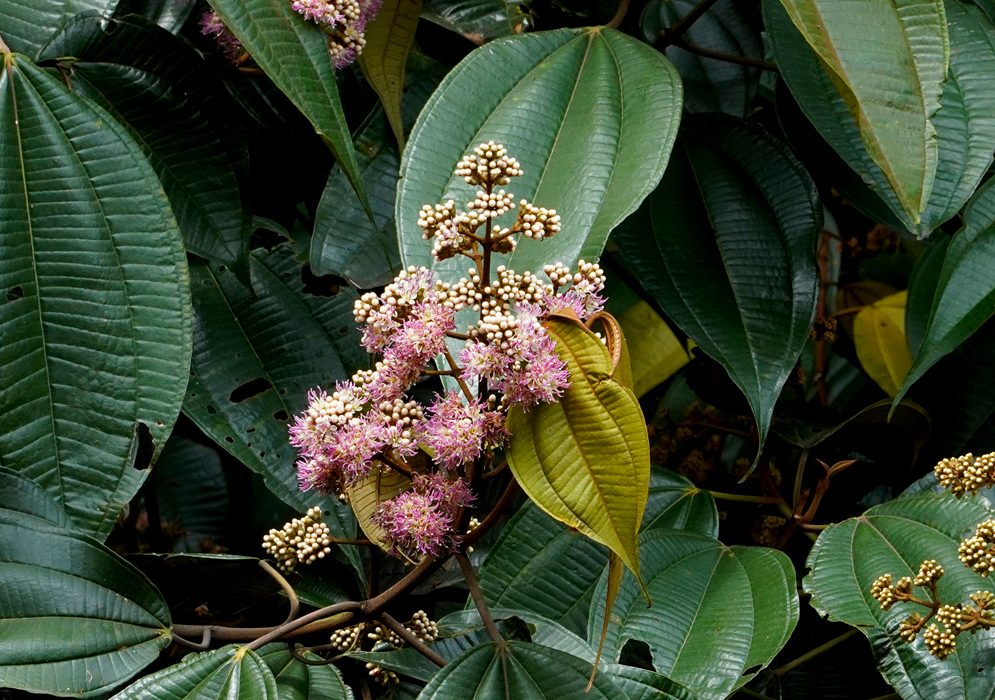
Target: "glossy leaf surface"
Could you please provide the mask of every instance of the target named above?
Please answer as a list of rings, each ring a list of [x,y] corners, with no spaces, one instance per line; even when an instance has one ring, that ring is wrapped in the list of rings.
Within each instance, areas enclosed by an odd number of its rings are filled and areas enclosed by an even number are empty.
[[[109,14],[116,6],[118,0],[27,0],[0,0],[0,15],[4,20],[3,30],[0,34],[3,40],[12,51],[33,57],[63,23],[71,19],[75,14],[88,10]]]
[[[905,331],[905,319],[907,290],[883,298],[863,308],[854,318],[853,337],[857,355],[862,367],[886,394],[894,397],[901,387],[912,364],[912,358],[908,348]]]
[[[991,587],[989,582],[957,560],[957,548],[964,534],[991,514],[983,497],[969,497],[959,500],[948,494],[940,495],[928,492],[899,498],[867,510],[863,515],[829,527],[820,536],[807,561],[811,572],[803,581],[806,590],[812,593],[812,606],[830,618],[856,626],[869,638],[879,670],[903,697],[918,700],[960,700],[990,696],[995,671],[988,662],[995,647],[995,640],[990,634],[958,635],[956,650],[944,663],[926,653],[921,637],[909,645],[898,638],[899,623],[913,612],[919,612],[919,606],[898,603],[885,612],[870,594],[871,584],[881,575],[890,573],[896,581],[902,576],[915,576],[923,560],[935,559],[946,571],[938,584],[938,595],[945,602],[967,602],[970,593]],[[929,595],[923,588],[914,590],[918,598]]]
[[[775,401],[799,357],[815,315],[818,285],[814,251],[822,220],[822,208],[812,180],[787,147],[763,129],[726,116],[697,115],[686,119],[668,170],[656,191],[614,234],[626,264],[674,322],[708,354],[722,364],[750,402],[763,442],[770,425]]]
[[[58,503],[35,482],[11,470],[0,467],[0,514],[5,510],[10,517],[17,513],[37,518],[52,525],[71,530],[75,527]]]
[[[540,206],[555,209],[561,215],[562,234],[538,244],[526,242],[500,261],[519,272],[538,270],[551,260],[571,265],[579,258],[591,260],[598,258],[609,233],[653,189],[665,169],[682,108],[680,80],[674,67],[660,54],[643,43],[609,28],[558,30],[499,40],[473,52],[448,74],[420,114],[402,159],[396,214],[403,264],[432,266],[431,246],[426,246],[417,223],[420,207],[454,199],[463,210],[474,189],[453,174],[457,161],[481,142],[500,141],[521,164],[524,172],[505,189]],[[465,274],[465,263],[454,258],[438,266],[447,276]],[[509,226],[515,211],[495,220]]]
[[[515,0],[425,0],[423,7],[423,17],[461,35],[479,45],[500,37],[523,33],[531,24],[526,5]]]
[[[170,613],[161,596],[144,575],[93,538],[51,525],[40,525],[36,518],[0,510],[0,686],[54,695],[84,697],[101,695],[121,684],[154,660],[169,643]]]
[[[123,506],[135,494],[176,419],[189,368],[190,310],[187,263],[176,224],[155,175],[136,143],[109,115],[21,57],[6,57],[8,67],[0,78],[0,283],[7,301],[0,306],[0,395],[0,463],[42,484],[82,529],[106,537]]]
[[[307,665],[295,659],[284,643],[275,643],[261,648],[257,652],[260,659],[269,667],[276,681],[277,697],[281,700],[353,700],[353,695],[350,689],[345,685],[337,668],[331,665]],[[315,661],[320,659],[310,652],[304,652],[305,657]]]
[[[413,43],[423,0],[386,0],[374,18],[366,27],[365,34],[366,44],[359,58],[359,62],[364,74],[377,93],[400,149],[404,150],[405,134],[402,113],[402,102],[407,62]]]
[[[527,495],[548,514],[616,552],[627,566],[638,575],[637,532],[643,516],[650,479],[649,444],[642,413],[634,394],[612,377],[614,367],[608,351],[600,339],[578,322],[565,318],[553,318],[545,325],[569,371],[571,384],[557,403],[541,403],[525,412],[515,407],[508,414],[508,428],[512,435],[506,454],[511,470]]]

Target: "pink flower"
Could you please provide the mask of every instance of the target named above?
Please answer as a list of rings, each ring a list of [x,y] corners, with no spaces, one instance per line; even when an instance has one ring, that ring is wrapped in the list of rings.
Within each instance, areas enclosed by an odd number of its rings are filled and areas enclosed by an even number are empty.
[[[446,513],[455,514],[456,508],[468,506],[476,499],[465,480],[461,478],[451,481],[438,472],[420,475],[415,475],[412,479],[412,486],[414,490],[427,496],[440,504]]]
[[[239,40],[224,24],[218,15],[213,10],[209,10],[201,17],[200,24],[202,34],[216,39],[218,46],[226,57],[236,65],[244,52],[244,48]]]
[[[435,301],[426,301],[417,304],[399,332],[390,340],[399,357],[412,362],[420,361],[421,368],[433,358],[445,350],[446,333],[455,329],[455,314],[452,308],[448,308]]]
[[[459,392],[449,392],[445,396],[436,400],[432,407],[432,415],[425,424],[423,436],[425,442],[434,451],[436,462],[443,464],[448,470],[480,457],[484,433],[484,405],[478,402],[463,405]]]
[[[290,4],[294,10],[303,15],[305,19],[312,21],[324,26],[333,27],[337,24],[344,23],[346,18],[341,14],[333,3],[327,2],[327,0],[295,0]]]
[[[372,517],[373,522],[384,530],[391,554],[402,552],[407,555],[437,555],[451,547],[452,515],[443,512],[441,504],[430,495],[413,490],[401,494],[391,500],[381,503],[375,511]]]
[[[585,291],[590,285],[582,285],[588,280],[582,280],[581,284],[575,285],[562,295],[556,296],[551,296],[546,299],[546,313],[552,313],[561,312],[565,310],[572,310],[582,320],[586,320],[597,313],[603,310],[605,300],[594,291]]]
[[[463,371],[463,376],[468,380],[475,381],[481,378],[493,378],[498,377],[510,370],[513,360],[493,344],[476,341],[469,341],[461,351],[459,358]]]

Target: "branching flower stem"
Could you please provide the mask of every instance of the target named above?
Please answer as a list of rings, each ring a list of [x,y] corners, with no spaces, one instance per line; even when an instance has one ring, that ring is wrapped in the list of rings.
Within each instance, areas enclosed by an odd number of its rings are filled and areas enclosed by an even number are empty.
[[[481,619],[491,639],[501,647],[505,647],[505,641],[501,635],[491,615],[470,562],[466,555],[459,552],[456,557]]]
[[[380,621],[409,645],[438,666],[443,667],[447,664],[447,660],[429,647],[407,628],[387,613],[381,613],[379,617]]]

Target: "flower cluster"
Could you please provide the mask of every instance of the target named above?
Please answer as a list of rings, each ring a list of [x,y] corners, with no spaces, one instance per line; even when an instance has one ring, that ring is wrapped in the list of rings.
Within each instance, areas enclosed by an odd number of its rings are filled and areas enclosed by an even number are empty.
[[[995,521],[989,519],[978,525],[974,536],[967,538],[961,542],[958,552],[960,561],[981,575],[985,577],[995,571]]]
[[[379,10],[381,5],[381,0],[292,0],[291,7],[306,19],[320,26],[328,36],[329,49],[335,68],[343,68],[352,63],[361,53],[366,43],[364,34],[366,26]]]
[[[299,449],[298,474],[301,488],[340,493],[361,483],[376,464],[413,476],[410,487],[378,506],[372,520],[385,533],[389,551],[408,561],[453,550],[457,543],[454,530],[474,497],[464,477],[471,465],[483,465],[509,438],[505,419],[511,406],[527,409],[541,402],[555,402],[570,383],[568,370],[544,324],[552,314],[568,314],[586,321],[602,310],[605,275],[596,263],[579,261],[575,270],[559,262],[545,265],[541,273],[518,273],[504,265],[491,266],[492,255],[514,251],[518,237],[542,240],[560,232],[560,216],[554,211],[520,200],[515,221],[502,228],[498,219],[513,210],[514,197],[501,188],[524,171],[501,144],[483,143],[456,165],[456,174],[478,190],[462,212],[453,200],[423,207],[418,222],[438,261],[461,254],[473,262],[465,277],[447,282],[425,267],[407,267],[380,293],[368,292],[355,302],[354,317],[362,329],[362,346],[380,357],[372,369],[360,371],[329,393],[316,388],[309,395],[309,406],[290,429],[291,443]],[[410,398],[410,390],[425,377],[442,375],[449,385],[428,405]],[[408,460],[428,456],[428,467],[411,468]]]
[[[980,456],[976,459],[969,453],[960,457],[943,459],[935,466],[934,471],[941,485],[959,498],[966,494],[976,494],[983,488],[991,488],[995,483],[995,452]]]
[[[364,623],[336,630],[330,636],[331,646],[339,652],[347,653],[358,650],[362,642],[362,635],[365,630],[370,629],[365,635],[373,644],[373,651],[380,651],[403,648],[406,644],[402,637],[381,623]],[[422,610],[418,610],[403,626],[408,630],[420,641],[427,644],[436,640],[439,635],[438,625]],[[395,673],[373,662],[367,662],[365,666],[370,677],[385,686],[394,685],[399,679]]]
[[[280,530],[272,529],[263,538],[263,549],[276,559],[278,569],[286,573],[292,571],[298,563],[309,564],[326,556],[330,551],[331,538],[329,528],[321,520],[322,516],[320,507],[312,507],[302,519],[295,518],[283,526]]]
[[[240,63],[245,53],[243,46],[236,36],[226,27],[218,15],[213,10],[209,10],[200,18],[201,34],[214,38],[217,43],[218,48],[225,57],[236,64]]]

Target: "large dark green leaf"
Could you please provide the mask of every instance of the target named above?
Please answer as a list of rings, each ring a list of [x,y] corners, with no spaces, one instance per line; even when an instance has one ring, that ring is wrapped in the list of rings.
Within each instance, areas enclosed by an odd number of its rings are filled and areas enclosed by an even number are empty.
[[[774,405],[804,346],[816,310],[818,279],[815,263],[815,244],[822,225],[822,207],[811,179],[786,146],[759,127],[722,115],[697,115],[686,119],[668,169],[661,183],[636,214],[619,227],[614,237],[628,266],[673,321],[707,353],[722,364],[750,402],[762,443],[769,428]]]
[[[180,663],[143,678],[114,696],[114,700],[279,700],[277,684],[269,667],[256,653],[235,645],[230,645],[211,651],[192,654],[184,658]]]
[[[171,614],[158,591],[139,571],[91,537],[50,525],[40,525],[37,519],[0,510],[0,686],[50,694],[83,697],[106,694],[153,661],[170,641]]]
[[[307,665],[295,659],[284,643],[274,643],[258,649],[258,655],[267,665],[275,677],[278,700],[353,700],[353,695],[350,689],[345,685],[337,668],[330,665]],[[313,660],[319,660],[313,653],[305,652],[305,656]]]
[[[248,177],[248,153],[233,101],[210,67],[189,44],[148,21],[136,16],[109,21],[92,12],[73,18],[39,53],[40,60],[59,60],[71,88],[98,102],[130,130],[159,177],[177,219],[187,250],[223,265],[232,266],[247,280],[249,208],[238,183]]]
[[[118,0],[0,0],[0,16],[3,20],[3,24],[0,39],[5,42],[12,51],[33,56],[49,39],[58,28],[76,14],[88,10],[94,10],[105,14],[114,9]]]
[[[956,652],[945,662],[932,658],[924,648],[921,638],[911,644],[900,641],[897,628],[903,619],[923,609],[911,604],[897,604],[885,612],[869,593],[872,584],[880,575],[891,574],[895,579],[916,574],[922,561],[933,558],[946,570],[938,585],[939,598],[949,604],[965,603],[972,592],[990,587],[990,583],[958,560],[958,545],[965,532],[991,515],[983,497],[970,497],[958,500],[948,493],[940,495],[927,492],[900,498],[870,509],[861,516],[831,526],[822,533],[807,561],[811,572],[804,580],[805,589],[812,593],[812,605],[825,615],[858,627],[870,640],[877,664],[886,680],[905,698],[912,700],[962,700],[991,697],[995,683],[995,670],[989,662],[995,652],[995,639],[990,634],[958,635]],[[924,590],[918,590],[919,598],[928,595]]]
[[[854,102],[840,93],[828,72],[777,1],[764,2],[765,21],[781,74],[804,112],[831,146],[886,204],[907,229],[923,237],[940,224],[954,216],[975,189],[991,161],[995,138],[995,122],[992,118],[995,96],[995,55],[991,27],[978,9],[948,0],[943,4],[949,37],[949,65],[936,113],[927,111],[925,151],[919,139],[922,129],[896,129],[899,120],[885,120],[876,127],[866,120],[861,127],[854,117]],[[892,20],[859,29],[879,35],[873,43],[875,55],[869,62],[857,61],[865,78],[872,77],[881,63],[881,52],[916,52],[916,67],[926,60],[931,81],[943,47],[938,44],[934,16],[939,6],[932,1],[910,3],[921,9],[920,39],[905,48]],[[858,113],[865,106],[887,110],[898,104],[876,98],[873,90],[860,99]],[[885,146],[897,155],[905,147],[926,153],[926,161],[919,157],[887,159],[876,146]],[[902,99],[928,93],[936,87],[932,81],[922,86],[907,85]],[[911,169],[920,167],[925,162],[927,179],[917,186]],[[880,75],[898,81],[899,64],[888,62],[889,69]],[[871,2],[871,12],[893,12],[890,3]],[[844,47],[854,61],[861,51],[859,40]],[[884,135],[884,140],[866,140],[870,129]],[[843,47],[839,35],[832,40]]]
[[[24,59],[7,55],[0,83],[0,219],[0,334],[5,340],[0,346],[0,464],[38,481],[80,527],[103,537],[147,475],[145,468],[163,446],[177,415],[188,373],[191,330],[187,263],[176,224],[154,173],[130,135],[112,117]]]
[[[336,381],[346,380],[367,356],[358,343],[358,334],[351,314],[357,294],[350,288],[342,288],[329,297],[305,292],[295,248],[287,243],[267,253],[259,251],[249,259],[254,295],[238,282],[232,272],[199,263],[190,269],[194,294],[194,357],[192,365],[197,381],[191,380],[183,410],[207,434],[251,469],[262,475],[267,485],[279,498],[301,512],[314,505],[321,504],[334,537],[353,537],[356,526],[346,506],[335,497],[300,491],[295,468],[296,452],[288,443],[288,425],[293,415],[306,409],[308,390],[317,387],[331,389]],[[359,561],[352,548],[345,550],[358,568]]]
[[[909,290],[905,318],[905,332],[910,351],[915,358],[923,342],[930,319],[933,301],[951,237],[943,235],[931,238],[932,245],[925,251],[916,263],[909,280]]]
[[[51,524],[68,529],[76,529],[74,525],[52,496],[47,493],[35,482],[11,470],[0,467],[0,513],[7,511],[10,516],[17,513],[37,518]]]
[[[647,608],[634,578],[626,574],[613,609],[604,647],[605,660],[616,662],[627,639],[636,639],[648,643],[656,671],[683,685],[701,697],[721,699],[744,684],[772,660],[790,636],[799,616],[793,565],[783,553],[764,548],[735,546],[727,547],[715,540],[688,532],[655,529],[641,536],[640,553],[644,578],[654,606]],[[604,614],[604,595],[606,580],[604,576],[596,591],[590,617],[588,639],[597,639]]]
[[[606,674],[597,674],[590,692],[584,693],[591,671],[591,664],[568,654],[536,644],[510,641],[502,649],[492,642],[476,645],[455,659],[439,672],[418,696],[419,700],[464,700],[468,697],[487,698],[514,698],[518,700],[548,700],[574,698],[617,700],[621,695],[619,690]]]
[[[995,255],[995,181],[988,181],[975,195],[964,211],[964,227],[949,241],[935,286],[929,318],[920,347],[903,385],[895,398],[899,400],[908,390],[930,367],[972,335],[995,313],[995,272],[991,263]]]
[[[684,105],[691,112],[723,112],[743,118],[748,113],[759,80],[760,70],[742,65],[699,56],[674,45],[666,46],[665,53],[681,74],[684,87]],[[690,43],[726,54],[760,60],[764,58],[763,46],[759,36],[732,0],[719,0],[690,25],[684,37]],[[647,41],[652,42],[660,36],[662,30],[675,24],[698,4],[692,0],[651,0],[644,9],[640,24]]]
[[[114,17],[123,17],[130,14],[141,16],[175,34],[179,32],[182,27],[191,16],[199,0],[119,0],[114,12]]]
[[[526,241],[503,262],[521,272],[541,269],[544,263],[559,261],[570,266],[579,258],[593,260],[599,256],[609,233],[654,187],[665,169],[682,107],[680,80],[675,68],[660,54],[643,43],[609,28],[544,32],[498,40],[473,52],[448,74],[420,114],[403,157],[396,212],[402,259],[406,265],[432,265],[431,246],[426,244],[416,223],[421,206],[455,199],[463,209],[474,190],[453,173],[458,160],[481,142],[500,141],[521,164],[524,174],[506,187],[517,199],[525,198],[542,207],[555,208],[562,218],[562,234],[539,245]],[[449,274],[465,274],[465,259],[455,258],[438,266]]]
[[[461,35],[477,44],[482,44],[493,39],[515,34],[520,34],[530,27],[531,23],[527,10],[528,3],[517,0],[423,0],[423,17]]]
[[[311,122],[326,142],[349,179],[366,209],[370,209],[340,98],[328,47],[328,37],[317,24],[306,20],[285,0],[209,0],[212,7],[225,24],[237,37],[255,62]]]
[[[156,466],[153,476],[161,520],[172,524],[180,530],[173,551],[199,552],[204,541],[225,545],[230,534],[229,489],[218,452],[211,448],[184,438],[174,437],[167,442]]]

